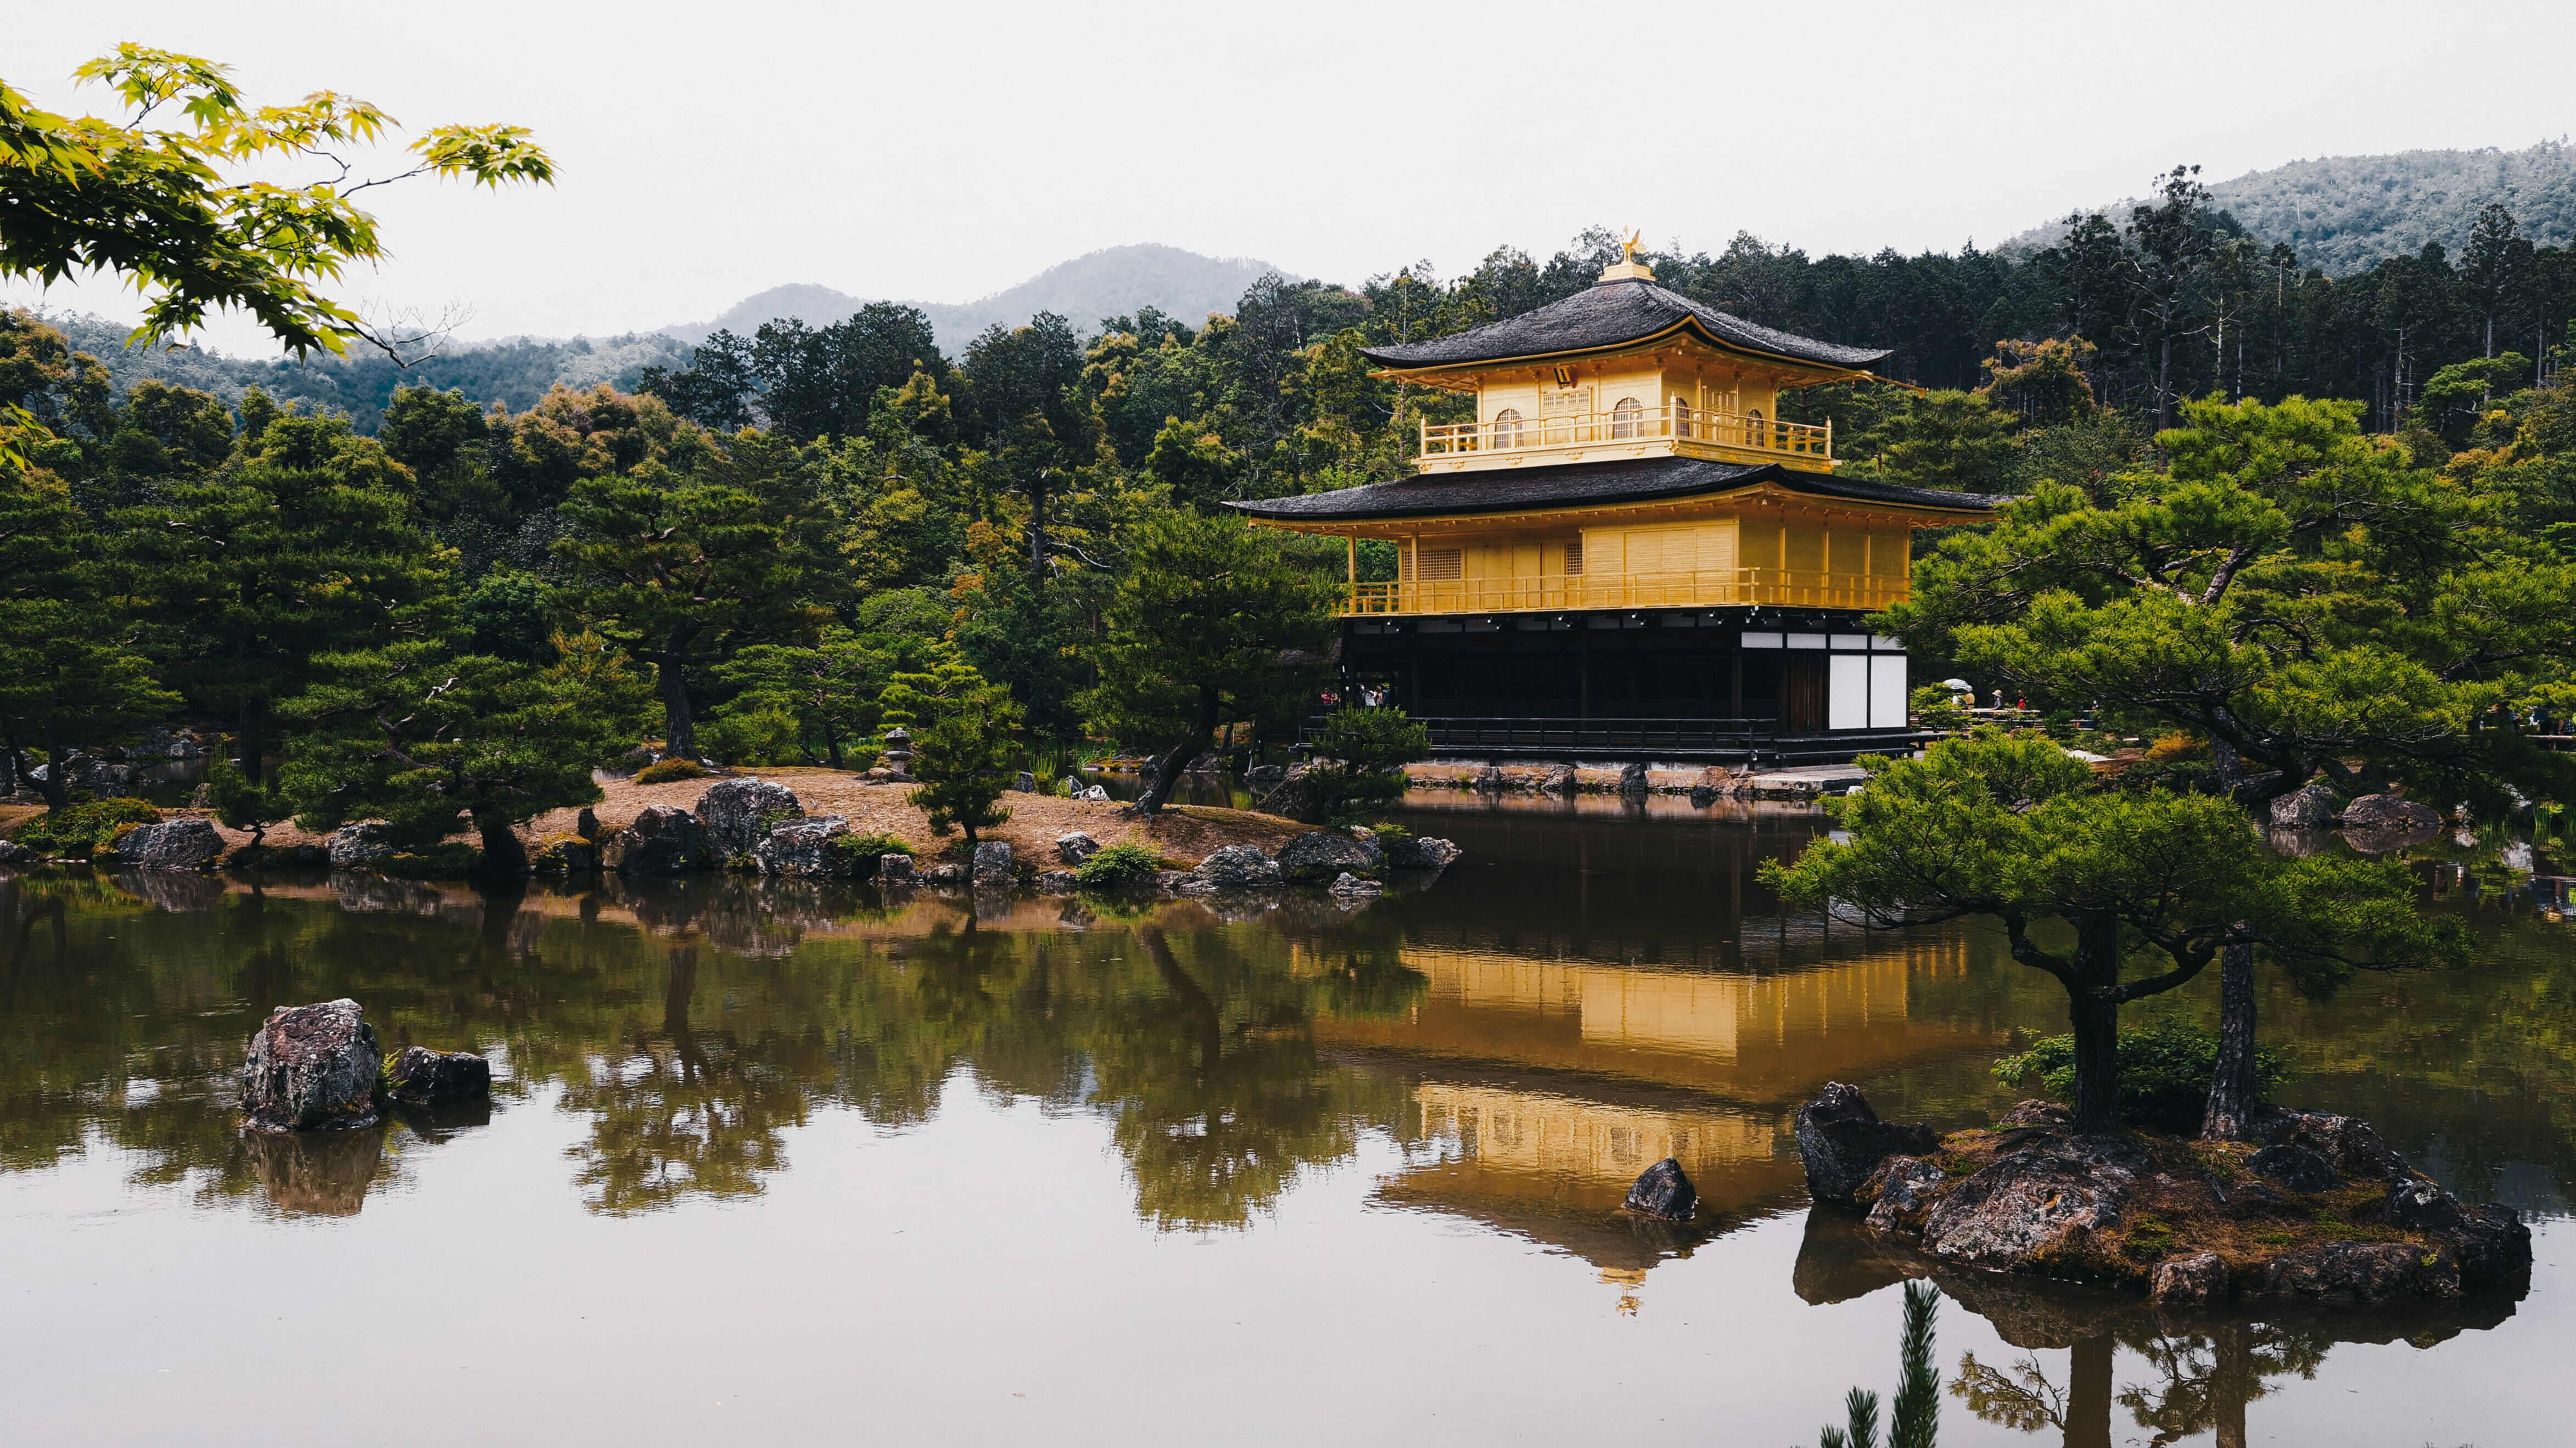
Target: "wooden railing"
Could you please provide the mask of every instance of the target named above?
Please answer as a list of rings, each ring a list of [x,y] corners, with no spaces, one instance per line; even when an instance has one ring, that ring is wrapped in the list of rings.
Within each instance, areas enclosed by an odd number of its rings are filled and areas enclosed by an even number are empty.
[[[1689,571],[1362,583],[1349,584],[1340,612],[1345,616],[1399,616],[1572,610],[1773,605],[1878,610],[1909,599],[1908,579],[1875,575],[1739,568]]]
[[[1680,439],[1822,459],[1832,458],[1831,428],[1712,410],[1695,409],[1675,400],[1658,407],[1566,414],[1479,423],[1421,425],[1421,453],[1424,457],[1476,453],[1506,453],[1604,445],[1647,439]]]

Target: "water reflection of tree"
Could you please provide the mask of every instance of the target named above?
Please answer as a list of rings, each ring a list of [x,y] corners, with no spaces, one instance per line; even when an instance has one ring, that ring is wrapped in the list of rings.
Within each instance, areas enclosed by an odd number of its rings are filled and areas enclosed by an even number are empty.
[[[672,947],[658,1031],[603,1053],[586,1080],[567,1088],[562,1106],[592,1116],[589,1139],[568,1153],[583,1163],[575,1178],[590,1208],[609,1215],[625,1215],[671,1205],[686,1196],[731,1197],[758,1192],[762,1175],[785,1165],[781,1130],[806,1120],[807,1099],[804,1085],[725,1032],[700,1033],[691,1023],[691,1002],[697,986],[699,950],[693,947]]]
[[[2232,1322],[2213,1325],[2207,1335],[2177,1335],[2151,1331],[2101,1333],[2078,1340],[2070,1349],[2066,1385],[2052,1381],[2036,1356],[2027,1354],[2000,1370],[1965,1354],[1949,1390],[1983,1420],[2027,1433],[2058,1430],[2068,1446],[2111,1443],[2113,1404],[2128,1410],[2138,1427],[2151,1431],[2150,1444],[2167,1445],[2214,1429],[2219,1448],[2245,1448],[2247,1404],[2274,1391],[2273,1380],[2291,1374],[2312,1381],[2331,1345],[2325,1336],[2275,1324]],[[2159,1377],[2113,1390],[2115,1345],[2130,1347]]]
[[[232,1095],[244,1040],[273,1004],[346,995],[363,1001],[386,1044],[503,1052],[505,1098],[561,1084],[561,1106],[586,1119],[573,1170],[585,1202],[603,1213],[643,1212],[694,1197],[749,1194],[786,1162],[786,1131],[820,1105],[843,1105],[891,1129],[925,1121],[962,1068],[990,1094],[1112,1116],[1146,1217],[1170,1227],[1239,1224],[1268,1205],[1306,1166],[1347,1156],[1362,1125],[1402,1120],[1402,1085],[1318,1062],[1306,1029],[1317,1013],[1405,1010],[1424,984],[1369,930],[1213,924],[1180,906],[1195,928],[1144,938],[1128,927],[1019,932],[958,925],[894,939],[812,933],[817,923],[875,917],[882,907],[807,892],[784,901],[804,939],[782,950],[778,928],[731,917],[759,910],[767,897],[731,882],[691,882],[648,912],[664,938],[552,899],[417,889],[339,899],[233,889],[203,913],[171,915],[95,880],[19,878],[0,900],[0,1170],[35,1169],[78,1151],[94,1132],[134,1152],[141,1183],[193,1182],[209,1200],[266,1194],[314,1211],[355,1204],[396,1165],[419,1123],[397,1122],[359,1181],[349,1161],[269,1161],[242,1141]],[[621,887],[616,904],[651,904]]]

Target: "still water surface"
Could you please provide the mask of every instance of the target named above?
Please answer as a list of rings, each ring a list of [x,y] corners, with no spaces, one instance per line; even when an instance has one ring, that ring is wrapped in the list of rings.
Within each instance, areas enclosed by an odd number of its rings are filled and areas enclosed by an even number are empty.
[[[1788,1116],[1825,1080],[1858,1082],[1885,1114],[1972,1125],[2013,1099],[1985,1067],[2027,1034],[2063,1029],[2057,990],[1974,927],[1892,936],[1783,912],[1752,873],[1824,827],[1804,809],[1583,802],[1416,807],[1408,821],[1467,850],[1438,885],[1350,912],[1313,896],[1254,906],[881,897],[868,889],[704,881],[491,899],[453,888],[311,879],[17,877],[0,890],[0,1440],[27,1444],[416,1442],[457,1432],[496,1442],[1234,1443],[1812,1442],[1850,1385],[1893,1389],[1900,1267],[1805,1202]],[[2389,1315],[2161,1324],[2123,1298],[1955,1280],[1939,1323],[1946,1378],[1944,1444],[2272,1442],[2419,1445],[2567,1442],[2576,1153],[2576,929],[2443,874],[2442,907],[2467,914],[2487,944],[2475,971],[2355,983],[2330,1001],[2267,995],[2265,1029],[2302,1062],[2290,1099],[2358,1112],[2452,1186],[2535,1214],[2539,1264],[2529,1293]],[[244,1039],[273,1004],[354,996],[388,1043],[489,1051],[503,1080],[489,1106],[320,1140],[243,1137],[229,1099]],[[1662,1229],[1616,1211],[1629,1180],[1668,1153],[1700,1184],[1702,1219]],[[2205,1021],[2208,990],[2162,1006]]]

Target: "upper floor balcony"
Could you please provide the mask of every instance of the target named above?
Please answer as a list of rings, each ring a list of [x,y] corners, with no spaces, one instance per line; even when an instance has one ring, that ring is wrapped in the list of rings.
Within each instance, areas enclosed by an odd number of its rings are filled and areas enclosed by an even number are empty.
[[[1908,600],[1911,591],[1906,576],[1743,567],[1710,569],[1506,578],[1428,578],[1395,582],[1349,583],[1339,612],[1346,617],[1478,614],[1548,611],[1733,607],[1737,606],[1808,607],[1877,611]]]
[[[1510,464],[1542,455],[1550,462],[1680,453],[1730,461],[1777,462],[1824,472],[1833,470],[1832,427],[1767,419],[1758,411],[1743,414],[1696,408],[1675,398],[1653,408],[1630,399],[1607,411],[1557,413],[1525,418],[1518,409],[1505,408],[1490,421],[1421,426],[1419,464],[1425,471]]]

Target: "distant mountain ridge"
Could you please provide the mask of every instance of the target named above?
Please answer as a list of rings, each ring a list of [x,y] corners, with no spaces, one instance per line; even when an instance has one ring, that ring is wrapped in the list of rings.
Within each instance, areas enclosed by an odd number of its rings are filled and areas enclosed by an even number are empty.
[[[2288,242],[2303,262],[2339,276],[2390,256],[2418,252],[2427,241],[2439,242],[2456,258],[2479,211],[2491,201],[2511,208],[2525,236],[2542,245],[2563,245],[2576,238],[2576,154],[2562,141],[2545,141],[2524,150],[2421,150],[2382,155],[2312,158],[2210,184],[2213,201],[2264,243]],[[2063,217],[2009,239],[1999,250],[2035,250],[2064,235]],[[2094,209],[2123,222],[2134,199]]]
[[[1214,258],[1173,247],[1147,243],[1107,248],[1060,263],[1021,283],[981,299],[964,303],[914,303],[928,316],[941,349],[953,357],[976,335],[995,324],[1016,328],[1043,310],[1065,316],[1079,331],[1095,331],[1104,319],[1129,314],[1148,304],[1195,326],[1210,312],[1231,314],[1244,291],[1259,277],[1280,269],[1254,258]],[[846,319],[869,301],[814,283],[790,283],[751,295],[708,322],[668,325],[659,332],[693,345],[720,328],[747,335],[764,322],[792,316],[817,327]]]

